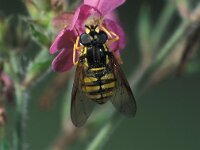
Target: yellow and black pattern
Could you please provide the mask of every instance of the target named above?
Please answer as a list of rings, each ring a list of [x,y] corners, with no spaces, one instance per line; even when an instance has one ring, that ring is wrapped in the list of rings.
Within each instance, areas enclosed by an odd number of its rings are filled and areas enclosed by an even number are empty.
[[[100,77],[88,76],[86,76],[84,77],[82,85],[82,89],[90,99],[100,104],[104,104],[107,100],[109,98],[113,96],[116,83],[116,80],[113,74],[111,73],[107,73]],[[102,71],[101,68],[92,68],[93,72],[98,72]]]
[[[112,52],[111,53],[106,45],[109,40],[106,32],[101,30],[97,30],[98,26],[90,26],[85,26],[88,31],[80,35],[80,45],[83,47],[80,52],[79,59],[77,63],[77,67],[75,77],[72,93],[71,114],[72,121],[75,126],[81,126],[84,124],[91,113],[94,107],[95,103],[102,104],[107,103],[105,102],[110,101],[119,112],[127,116],[133,117],[136,112],[136,104],[135,99],[132,92],[127,80],[121,69],[119,64],[114,56]]]

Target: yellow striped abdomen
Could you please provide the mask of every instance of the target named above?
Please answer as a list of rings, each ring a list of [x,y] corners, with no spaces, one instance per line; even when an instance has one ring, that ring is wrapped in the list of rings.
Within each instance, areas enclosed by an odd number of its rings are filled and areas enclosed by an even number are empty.
[[[82,89],[90,99],[100,104],[106,103],[105,102],[109,99],[108,98],[112,97],[115,91],[114,91],[116,84],[115,78],[113,74],[114,73],[108,73],[100,77],[89,76],[85,76],[83,80]],[[93,71],[98,70],[100,70],[100,68],[93,68]]]

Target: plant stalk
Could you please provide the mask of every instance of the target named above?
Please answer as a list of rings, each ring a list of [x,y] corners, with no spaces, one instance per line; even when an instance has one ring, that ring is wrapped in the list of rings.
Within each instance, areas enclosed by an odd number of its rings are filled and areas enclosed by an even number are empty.
[[[27,112],[28,98],[26,91],[23,87],[18,84],[15,85],[16,103],[16,116],[15,127],[14,142],[14,146],[15,150],[24,150],[26,149],[25,138],[25,125]]]

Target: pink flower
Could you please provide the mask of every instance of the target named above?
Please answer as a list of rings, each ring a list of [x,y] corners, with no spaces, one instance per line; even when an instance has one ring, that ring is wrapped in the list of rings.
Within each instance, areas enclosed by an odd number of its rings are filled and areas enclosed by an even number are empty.
[[[76,40],[77,36],[85,31],[85,24],[91,23],[93,21],[97,20],[101,17],[103,20],[103,24],[105,28],[115,33],[119,36],[119,40],[114,43],[110,45],[108,45],[110,49],[110,51],[113,51],[116,55],[120,56],[120,50],[122,50],[125,46],[125,34],[123,30],[119,24],[117,22],[117,18],[115,14],[113,13],[114,9],[121,5],[126,1],[124,0],[84,0],[84,3],[74,12],[76,13],[65,13],[58,17],[54,19],[54,26],[59,26],[64,24],[65,26],[55,39],[50,48],[50,53],[53,54],[58,53],[56,57],[54,59],[52,63],[52,69],[55,71],[63,72],[71,69],[73,65],[73,47]]]

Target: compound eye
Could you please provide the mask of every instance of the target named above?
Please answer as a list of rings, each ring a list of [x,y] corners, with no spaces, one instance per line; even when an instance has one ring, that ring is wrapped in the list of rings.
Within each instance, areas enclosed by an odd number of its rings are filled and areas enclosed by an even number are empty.
[[[108,41],[108,36],[107,35],[104,31],[100,31],[98,37],[98,43],[102,44],[106,43],[107,39]]]
[[[92,43],[90,42],[92,41],[90,36],[89,35],[84,33],[84,35],[83,33],[80,37],[80,43],[84,45],[88,45]]]

